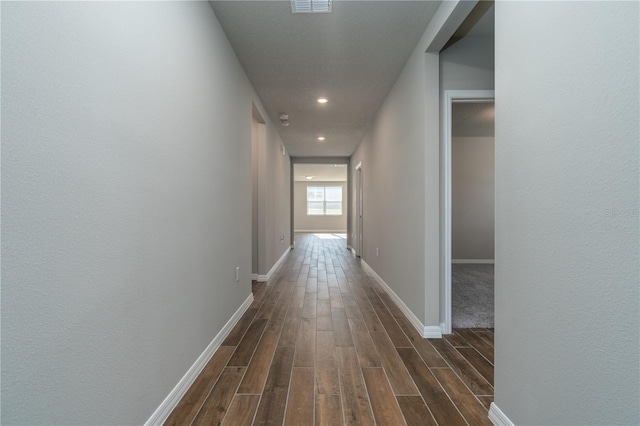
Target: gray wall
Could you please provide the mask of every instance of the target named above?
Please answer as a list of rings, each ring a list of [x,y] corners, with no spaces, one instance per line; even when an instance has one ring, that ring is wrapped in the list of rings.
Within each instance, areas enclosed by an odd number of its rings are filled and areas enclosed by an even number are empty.
[[[445,90],[494,90],[494,36],[469,36],[464,38],[444,51],[440,53],[440,82],[441,94],[443,95]]]
[[[479,259],[488,260],[494,259],[494,207],[495,203],[494,188],[494,137],[452,137],[452,259],[473,260]]]
[[[305,231],[335,231],[346,232],[347,226],[347,194],[348,190],[346,182],[310,182],[296,181],[294,184],[294,224],[296,232]],[[342,196],[343,214],[339,216],[312,216],[307,215],[307,204],[306,200],[307,186],[339,186],[343,187]]]
[[[580,425],[640,424],[639,209],[639,2],[496,2],[496,206],[495,403],[516,424]]]
[[[364,208],[363,213],[364,243],[363,258],[394,291],[420,320],[426,324],[425,269],[425,216],[425,178],[424,109],[422,88],[424,77],[424,54],[419,45],[379,110],[367,134],[352,157],[352,167],[362,162]],[[430,319],[430,325],[437,325],[437,295],[436,291],[435,317]],[[355,177],[351,184],[355,195]],[[376,258],[376,247],[381,255]],[[356,212],[354,199],[352,213]],[[433,236],[437,242],[437,233]]]
[[[290,160],[289,154],[282,155],[282,142],[275,128],[254,121],[252,125],[257,137],[253,138],[254,153],[252,174],[256,191],[253,195],[254,207],[253,216],[258,222],[254,224],[252,238],[256,245],[257,255],[253,260],[252,270],[254,274],[266,275],[289,247],[290,235]]]
[[[208,3],[199,2],[133,3],[2,3],[2,422],[8,424],[141,424],[147,420],[250,293],[251,243],[251,104],[258,101]],[[274,233],[287,232],[288,196],[277,198],[266,223],[273,222]],[[287,157],[278,152],[267,157],[273,164],[274,190],[288,189]],[[268,123],[269,147],[279,144],[273,127]],[[276,257],[276,242],[270,241],[268,259]],[[234,266],[240,266],[240,283],[234,283]]]
[[[266,199],[262,211],[259,211],[259,216],[264,218],[264,225],[258,230],[261,236],[259,240],[259,248],[264,250],[264,254],[259,259],[259,274],[263,275],[268,273],[275,264],[289,248],[291,204],[290,199],[291,192],[290,187],[290,158],[288,154],[282,155],[282,142],[274,126],[270,125],[266,127],[266,137],[264,145],[259,149],[260,155],[264,160],[260,163],[266,165],[260,169],[260,196],[264,195]]]

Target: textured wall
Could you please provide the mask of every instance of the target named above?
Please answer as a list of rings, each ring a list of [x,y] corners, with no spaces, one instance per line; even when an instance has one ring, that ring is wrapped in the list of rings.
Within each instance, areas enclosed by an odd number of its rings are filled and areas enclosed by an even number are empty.
[[[296,231],[304,230],[317,231],[340,231],[345,232],[347,228],[347,194],[348,190],[346,182],[300,182],[296,181],[294,184],[294,225]],[[343,186],[342,196],[343,214],[332,216],[307,216],[307,203],[306,199],[307,191],[307,186]]]
[[[251,104],[255,96],[207,2],[140,3],[2,3],[2,422],[8,424],[140,424],[145,422],[250,293],[251,243]],[[234,266],[240,266],[240,284],[234,282]]]
[[[496,338],[495,403],[516,424],[575,425],[640,424],[639,210],[639,2],[496,2]]]

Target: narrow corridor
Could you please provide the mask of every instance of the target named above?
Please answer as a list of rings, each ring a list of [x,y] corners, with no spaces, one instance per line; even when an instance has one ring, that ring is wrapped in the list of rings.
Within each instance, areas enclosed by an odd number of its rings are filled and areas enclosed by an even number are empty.
[[[254,301],[168,419],[167,425],[322,425],[490,425],[486,412],[493,397],[493,329],[461,329],[442,339],[423,339],[381,287],[365,273],[359,263],[346,248],[346,241],[341,234],[298,234],[295,246],[270,283],[254,284]]]

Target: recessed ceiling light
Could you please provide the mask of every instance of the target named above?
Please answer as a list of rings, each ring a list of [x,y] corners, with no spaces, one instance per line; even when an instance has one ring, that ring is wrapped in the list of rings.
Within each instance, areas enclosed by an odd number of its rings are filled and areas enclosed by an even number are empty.
[[[323,97],[317,99],[317,102],[321,104],[326,104],[328,101],[328,99]]]
[[[291,124],[288,121],[284,120],[282,122],[281,120],[281,124],[283,127],[287,127]]]
[[[305,179],[310,180],[314,179],[313,178],[313,176],[305,176]]]
[[[323,136],[321,136],[317,138],[319,142],[320,141],[324,141],[325,139],[325,137]]]

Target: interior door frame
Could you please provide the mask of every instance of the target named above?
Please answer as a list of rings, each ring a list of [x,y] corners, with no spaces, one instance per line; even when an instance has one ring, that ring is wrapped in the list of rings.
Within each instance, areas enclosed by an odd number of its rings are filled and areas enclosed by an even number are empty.
[[[452,206],[452,103],[457,102],[469,102],[473,103],[490,102],[495,102],[495,90],[445,90],[442,104],[443,118],[443,160],[442,164],[443,172],[442,192],[444,196],[443,205],[443,218],[444,236],[441,245],[443,275],[441,284],[444,290],[441,295],[442,303],[444,310],[442,329],[442,334],[452,334],[452,302],[451,298],[452,288]]]
[[[266,124],[260,112],[254,103],[252,103],[251,128],[251,171],[252,193],[252,252],[251,275],[251,280],[257,280],[260,274],[260,266],[265,265],[264,252],[266,219],[264,214],[265,210],[265,198],[264,175],[266,171],[264,146],[266,139]]]

